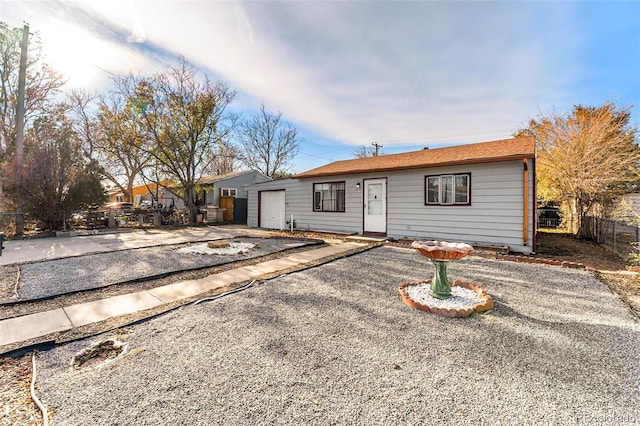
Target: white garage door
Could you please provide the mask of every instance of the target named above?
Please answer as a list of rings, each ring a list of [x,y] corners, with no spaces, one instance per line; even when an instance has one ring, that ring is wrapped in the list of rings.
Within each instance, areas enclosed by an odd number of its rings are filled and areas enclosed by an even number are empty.
[[[277,229],[281,229],[284,227],[285,209],[285,190],[281,190],[277,191],[260,191],[260,222],[259,226],[262,228]]]

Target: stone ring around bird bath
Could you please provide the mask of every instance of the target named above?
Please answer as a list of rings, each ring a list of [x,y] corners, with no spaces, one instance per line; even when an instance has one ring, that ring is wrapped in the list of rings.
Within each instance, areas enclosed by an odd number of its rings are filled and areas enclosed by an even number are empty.
[[[475,312],[483,312],[493,308],[493,300],[483,289],[476,285],[458,280],[453,280],[453,290],[447,276],[447,267],[449,262],[463,258],[473,251],[473,247],[469,244],[438,241],[414,241],[411,246],[421,255],[430,259],[435,267],[435,272],[432,280],[404,283],[400,284],[399,289],[404,302],[408,305],[418,309],[449,317],[466,317]]]

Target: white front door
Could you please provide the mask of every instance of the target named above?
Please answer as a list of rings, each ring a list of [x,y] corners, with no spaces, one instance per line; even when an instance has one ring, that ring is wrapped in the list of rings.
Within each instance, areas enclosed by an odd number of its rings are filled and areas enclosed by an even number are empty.
[[[386,233],[386,213],[387,209],[386,196],[386,179],[372,179],[364,181],[364,233]]]
[[[260,208],[259,215],[259,227],[273,229],[284,229],[285,201],[285,190],[279,190],[277,191],[263,191],[259,192],[259,202]]]

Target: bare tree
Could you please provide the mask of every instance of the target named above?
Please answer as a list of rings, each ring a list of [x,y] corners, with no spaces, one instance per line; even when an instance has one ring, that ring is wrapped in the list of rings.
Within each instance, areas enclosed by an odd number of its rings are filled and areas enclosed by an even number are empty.
[[[82,145],[85,156],[102,165],[104,178],[122,191],[127,201],[132,201],[132,188],[144,169],[149,164],[151,156],[145,151],[138,148],[143,145],[144,133],[141,124],[139,110],[118,90],[112,90],[100,98],[85,91],[74,91],[69,96],[69,101],[72,106],[73,123],[75,132],[82,141]],[[115,87],[127,85],[134,87],[136,80],[134,76],[112,79]]]
[[[239,127],[238,135],[241,146],[240,159],[247,167],[255,169],[272,178],[286,174],[290,167],[290,163],[299,151],[301,140],[298,136],[296,129],[287,123],[281,121],[282,113],[273,114],[267,111],[263,103],[260,112],[242,123]]]
[[[218,144],[227,139],[238,117],[225,111],[235,96],[235,92],[222,83],[212,84],[208,79],[199,78],[182,57],[177,67],[171,67],[167,72],[141,79],[135,87],[135,92],[129,94],[129,102],[145,110],[140,118],[144,126],[145,140],[141,139],[138,148],[151,155],[162,173],[181,186],[182,191],[178,195],[182,197],[189,211],[191,222],[195,221],[197,210],[195,203],[195,194],[198,182],[209,165],[211,152]],[[146,145],[146,141],[151,141],[151,145]]]
[[[118,81],[120,88],[109,93],[108,98],[101,99],[99,103],[99,110],[97,118],[100,130],[97,148],[105,168],[105,177],[123,192],[126,200],[132,202],[132,190],[135,182],[152,162],[153,158],[151,151],[153,145],[145,129],[144,111],[140,110],[135,99],[122,95],[121,89],[134,90],[138,80],[131,75]]]
[[[384,153],[374,145],[374,146],[370,147],[364,146],[359,146],[353,153],[353,157],[357,159],[362,158],[367,158],[376,156],[380,155],[384,155]],[[379,144],[378,147],[382,147]]]
[[[209,164],[205,170],[205,173],[212,175],[225,175],[234,172],[237,168],[238,157],[239,157],[238,149],[228,141],[219,141],[216,147],[211,150]]]
[[[97,109],[97,95],[84,90],[72,90],[67,97],[67,101],[70,107],[69,115],[72,120],[74,130],[82,142],[82,148],[86,157],[93,159],[98,155],[97,148],[100,135],[100,127],[96,117]]]
[[[568,217],[573,218],[570,230],[576,229],[581,233],[582,218],[592,213],[594,208],[610,204],[615,197],[636,190],[640,183],[640,151],[636,138],[637,131],[630,124],[630,107],[618,109],[614,103],[608,102],[599,107],[583,106],[575,106],[572,112],[566,115],[556,113],[531,120],[526,128],[519,131],[515,135],[533,135],[536,139],[536,163],[538,195],[547,201],[556,201],[562,203]]]

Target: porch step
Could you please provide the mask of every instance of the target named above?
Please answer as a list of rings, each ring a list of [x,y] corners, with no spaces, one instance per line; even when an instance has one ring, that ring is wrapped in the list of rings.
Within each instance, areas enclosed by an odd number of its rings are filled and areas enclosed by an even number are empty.
[[[346,241],[360,242],[371,243],[382,242],[386,241],[387,237],[374,237],[357,235],[353,235],[345,238]]]

